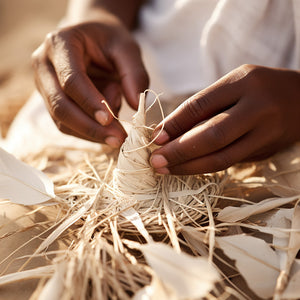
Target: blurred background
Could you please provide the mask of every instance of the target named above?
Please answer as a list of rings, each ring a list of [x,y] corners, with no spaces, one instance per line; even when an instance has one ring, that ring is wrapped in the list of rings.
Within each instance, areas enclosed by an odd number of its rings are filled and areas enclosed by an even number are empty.
[[[41,43],[47,33],[55,28],[59,21],[64,15],[67,4],[67,0],[53,0],[49,1],[39,0],[0,0],[0,126],[2,135],[4,137],[10,124],[17,112],[30,96],[34,89],[34,80],[30,62],[31,54]]]

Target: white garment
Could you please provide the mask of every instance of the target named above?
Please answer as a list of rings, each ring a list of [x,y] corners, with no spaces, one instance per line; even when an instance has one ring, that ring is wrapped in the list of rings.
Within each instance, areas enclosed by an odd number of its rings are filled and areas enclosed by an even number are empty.
[[[163,92],[166,99],[176,95],[193,93],[200,90],[209,85],[233,69],[245,63],[275,67],[298,69],[300,60],[299,43],[300,25],[299,27],[300,4],[299,0],[162,0],[153,0],[148,2],[142,9],[140,17],[140,28],[136,33],[136,37],[141,46],[146,66],[149,72],[151,81],[151,88],[158,92]]]
[[[34,92],[31,97],[21,109],[11,125],[7,136],[4,140],[0,140],[0,147],[20,158],[25,156],[30,153],[37,153],[49,146],[77,148],[80,149],[86,149],[101,150],[101,144],[91,142],[68,135],[64,134],[58,130],[44,104],[42,97],[38,92]]]
[[[158,93],[163,92],[162,100],[170,100],[166,108],[167,113],[174,109],[177,104],[176,100],[182,100],[188,95],[198,91],[209,85],[228,72],[242,64],[247,63],[276,67],[282,67],[298,69],[300,64],[300,0],[154,0],[150,0],[142,9],[140,17],[141,21],[141,27],[135,34],[141,46],[146,66],[151,78],[151,88]],[[43,101],[37,93],[32,99],[22,110],[12,126],[7,139],[0,144],[16,155],[32,152],[34,147],[37,151],[47,144],[65,145],[75,145],[79,147],[99,147],[99,145],[64,135],[57,130],[44,106]],[[125,115],[130,114],[123,109]]]

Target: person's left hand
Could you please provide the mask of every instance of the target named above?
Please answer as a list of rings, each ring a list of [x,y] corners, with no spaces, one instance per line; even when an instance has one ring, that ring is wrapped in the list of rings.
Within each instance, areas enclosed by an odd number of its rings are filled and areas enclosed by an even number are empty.
[[[274,69],[250,65],[243,65],[225,76],[209,87],[197,93],[187,100],[157,126],[153,134],[156,138],[155,143],[163,146],[152,153],[150,162],[156,172],[164,174],[196,174],[219,171],[227,168],[238,162],[258,160],[266,158],[283,148],[300,139],[300,72],[283,69]]]

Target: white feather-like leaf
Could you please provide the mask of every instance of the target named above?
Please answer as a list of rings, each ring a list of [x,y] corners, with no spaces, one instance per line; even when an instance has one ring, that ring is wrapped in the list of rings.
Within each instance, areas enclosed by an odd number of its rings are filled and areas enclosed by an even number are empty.
[[[179,299],[184,299],[205,297],[213,288],[215,283],[220,279],[218,273],[213,266],[206,258],[198,257],[194,257],[184,253],[178,253],[171,247],[162,243],[151,243],[140,246],[140,250],[144,253],[147,261],[163,284],[174,290]]]
[[[288,197],[296,195],[299,195],[300,191],[300,143],[297,143],[271,157],[263,166],[262,171],[267,183],[267,187],[272,193],[281,197]]]
[[[261,202],[249,205],[244,205],[240,207],[234,207],[228,206],[219,212],[217,219],[224,222],[235,222],[256,214],[260,214],[270,210],[278,207],[292,202],[299,199],[299,195],[296,196],[284,198],[269,198],[262,201]]]
[[[32,205],[42,203],[54,198],[55,198],[54,188],[53,183],[44,173],[20,161],[4,150],[0,148],[0,198],[9,200],[15,203],[27,205]]]
[[[277,281],[276,291],[274,299],[281,299],[281,295],[285,289],[288,283],[288,279],[290,276],[291,269],[295,261],[296,256],[300,248],[300,207],[297,205],[294,210],[291,227],[291,231],[287,240],[285,244],[282,245],[284,250],[282,252],[279,248],[277,251],[280,258],[281,264],[281,273]]]
[[[234,235],[232,236],[216,237],[217,247],[221,248],[228,257],[234,260],[237,268],[251,289],[258,295],[263,298],[267,298],[272,297],[275,289],[277,279],[280,271],[279,266],[279,259],[277,254],[265,241],[251,236],[243,235]]]
[[[38,300],[58,300],[62,298],[63,289],[64,285],[64,274],[66,269],[67,263],[63,261],[55,266],[56,269],[54,274],[48,281],[41,292],[39,296]]]
[[[293,264],[290,275],[290,278],[287,287],[281,296],[282,296],[282,299],[299,299],[300,291],[300,260],[298,259],[296,259]]]
[[[49,246],[66,230],[81,218],[90,208],[94,202],[97,196],[98,195],[96,195],[85,203],[79,210],[70,216],[65,220],[44,240],[38,248],[35,253],[39,253],[45,249]]]
[[[122,217],[123,216],[133,224],[138,230],[146,240],[147,242],[151,242],[152,240],[152,239],[145,227],[143,223],[139,213],[133,208],[130,208],[122,212]]]
[[[53,274],[54,270],[54,266],[52,265],[46,265],[48,266],[39,267],[34,269],[22,271],[1,276],[0,279],[0,286],[3,285],[7,284],[28,279],[36,278],[49,277]]]

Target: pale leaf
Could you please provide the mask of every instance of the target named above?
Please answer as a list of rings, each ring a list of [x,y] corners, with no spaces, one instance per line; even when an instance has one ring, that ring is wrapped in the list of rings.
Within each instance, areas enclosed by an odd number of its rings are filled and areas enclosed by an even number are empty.
[[[212,265],[208,261],[207,259],[200,257],[194,257],[184,253],[178,253],[171,247],[162,243],[152,243],[140,246],[140,250],[144,253],[147,261],[161,281],[175,291],[178,298],[197,298],[206,296],[214,287],[215,282],[219,280],[219,275]]]
[[[295,260],[293,265],[291,269],[290,278],[287,286],[285,290],[281,296],[282,296],[282,299],[299,299],[300,291],[300,260]]]
[[[54,274],[48,281],[39,295],[39,296],[38,300],[60,300],[61,298],[64,286],[64,275],[66,266],[66,262],[61,262],[60,264],[56,265],[56,270]]]
[[[287,254],[286,249],[287,249],[290,237],[290,232],[285,232],[278,230],[278,232],[274,232],[273,235],[273,245],[275,246],[275,250],[277,253],[279,257],[280,267],[281,270],[284,269],[287,262]],[[293,214],[294,209],[279,209],[278,211],[271,216],[266,220],[263,221],[265,221],[267,226],[269,226],[283,229],[287,229],[291,228],[291,222]]]
[[[154,275],[152,279],[152,280],[151,284],[141,289],[134,295],[133,300],[157,300],[155,299],[164,300],[175,300],[179,299],[177,298],[174,290],[168,286],[167,286],[159,279]]]
[[[152,240],[152,239],[145,227],[143,223],[139,213],[133,208],[130,208],[121,213],[125,218],[133,224],[146,240],[147,242],[151,242]]]
[[[261,201],[261,202],[249,205],[244,205],[240,207],[233,207],[229,206],[224,208],[218,215],[217,219],[224,222],[234,222],[245,219],[246,218],[252,215],[259,214],[292,202],[300,198],[298,197],[300,196],[292,196],[294,197],[282,198],[271,198]]]
[[[90,199],[77,211],[73,214],[71,215],[52,232],[41,244],[38,248],[35,253],[39,253],[45,249],[50,245],[65,231],[82,217],[90,208],[94,202],[96,198],[96,196],[94,196],[94,197]]]
[[[276,299],[280,299],[281,294],[282,294],[286,287],[288,282],[288,278],[293,264],[295,260],[297,254],[300,248],[300,207],[297,205],[294,210],[294,212],[291,227],[291,231],[289,237],[288,244],[285,251],[280,251],[279,255],[284,263],[282,268],[281,273],[277,281],[276,291],[275,295]]]
[[[300,143],[298,143],[293,145],[285,150],[273,156],[264,166],[263,170],[263,174],[267,181],[269,190],[276,195],[283,197],[288,197],[300,194]]]
[[[18,281],[29,279],[36,278],[48,277],[52,275],[54,271],[54,267],[53,265],[49,265],[47,266],[39,267],[34,269],[8,274],[0,277],[0,286]]]
[[[290,237],[288,248],[288,257],[286,271],[288,271],[294,261],[297,254],[300,249],[300,209],[299,205],[297,205],[294,210],[294,212],[292,222]]]
[[[277,248],[282,248],[287,247],[289,239],[292,218],[294,209],[279,208],[279,209],[263,213],[250,218],[249,217],[249,221],[258,224],[264,224],[264,226],[254,225],[250,228],[272,235],[273,241],[273,245],[277,247],[276,252],[281,251]]]
[[[0,148],[0,198],[4,199],[8,199],[15,203],[27,205],[32,205],[42,203],[56,197],[55,196],[53,182],[42,172],[18,160],[12,155]]]
[[[235,236],[217,237],[216,240],[216,245],[221,248],[228,257],[234,260],[237,268],[247,283],[250,289],[262,298],[267,298],[272,296],[276,285],[276,281],[279,274],[279,264],[277,255],[265,241],[251,236],[243,235],[233,235]]]
[[[266,224],[266,225],[277,229],[273,233],[273,245],[275,246],[275,250],[278,256],[280,269],[281,271],[279,276],[277,280],[276,289],[274,299],[280,299],[281,295],[285,288],[288,282],[289,273],[294,262],[300,246],[300,209],[297,205],[294,209],[286,209],[282,208],[277,211],[270,214],[269,213],[267,217],[261,216],[261,221]],[[260,227],[260,226],[256,228],[261,231],[270,232],[269,227]]]
[[[198,252],[201,256],[208,257],[208,253],[207,248],[204,242],[203,241],[205,238],[205,236],[201,238],[198,236],[200,235],[198,231],[196,231],[193,227],[185,226],[186,227],[182,228],[182,234],[185,240],[193,247],[190,247]]]

